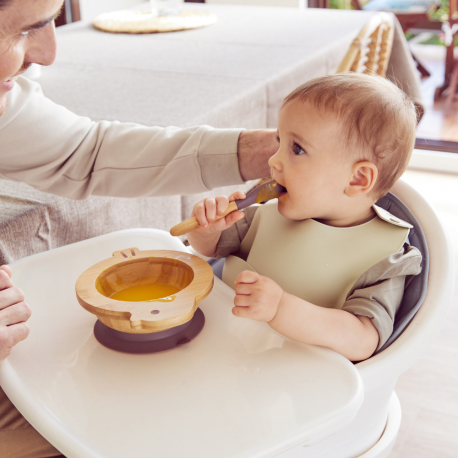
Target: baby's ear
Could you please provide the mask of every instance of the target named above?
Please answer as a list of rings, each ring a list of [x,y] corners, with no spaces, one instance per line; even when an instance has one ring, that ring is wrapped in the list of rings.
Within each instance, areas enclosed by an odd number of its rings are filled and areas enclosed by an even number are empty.
[[[374,187],[378,177],[378,169],[372,162],[366,161],[354,163],[352,170],[352,176],[350,181],[345,190],[345,194],[349,197],[354,197],[367,195]]]

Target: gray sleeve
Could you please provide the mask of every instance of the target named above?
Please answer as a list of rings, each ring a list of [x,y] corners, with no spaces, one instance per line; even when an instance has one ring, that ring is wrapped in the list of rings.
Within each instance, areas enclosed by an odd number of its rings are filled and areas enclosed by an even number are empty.
[[[239,251],[242,240],[244,239],[251,225],[256,212],[259,206],[253,206],[242,210],[245,214],[246,217],[236,223],[228,229],[222,232],[216,248],[216,258],[222,258]]]
[[[377,350],[381,348],[392,333],[393,329],[394,318],[402,300],[406,283],[410,282],[411,278],[421,272],[421,261],[422,257],[420,251],[416,248],[406,244],[399,252],[389,256],[372,267],[362,275],[352,287],[342,308],[344,310],[355,315],[370,317],[379,334],[379,342]]]

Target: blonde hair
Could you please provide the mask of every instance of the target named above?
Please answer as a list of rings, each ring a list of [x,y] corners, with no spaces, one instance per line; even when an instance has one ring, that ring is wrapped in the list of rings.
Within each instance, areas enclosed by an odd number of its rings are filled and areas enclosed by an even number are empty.
[[[406,94],[391,82],[375,74],[361,74],[349,72],[336,74],[312,79],[294,90],[283,100],[283,105],[295,100],[309,103],[321,111],[334,113],[341,122],[347,147],[356,147],[357,162],[365,160],[373,162],[378,169],[378,178],[370,194],[376,200],[386,194],[407,168],[415,142],[415,129],[417,122],[416,108]]]

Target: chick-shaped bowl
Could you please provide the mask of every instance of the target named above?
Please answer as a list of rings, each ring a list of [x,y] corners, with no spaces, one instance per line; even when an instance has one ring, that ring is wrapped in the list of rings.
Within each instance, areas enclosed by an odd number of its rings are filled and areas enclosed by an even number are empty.
[[[78,279],[75,286],[78,301],[83,308],[97,316],[100,321],[110,328],[124,333],[143,334],[163,331],[183,324],[191,320],[199,304],[212,290],[214,278],[212,269],[203,259],[189,253],[167,250],[153,250],[141,251],[136,248],[128,248],[113,253],[113,257],[99,262],[82,273]]]

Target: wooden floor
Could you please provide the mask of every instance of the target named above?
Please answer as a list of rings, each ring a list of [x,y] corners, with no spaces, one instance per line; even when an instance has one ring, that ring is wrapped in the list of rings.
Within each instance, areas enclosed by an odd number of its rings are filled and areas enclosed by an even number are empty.
[[[445,325],[426,354],[409,370],[399,378],[395,390],[401,402],[403,418],[397,441],[389,458],[458,458],[458,300],[457,288],[455,288],[455,297]],[[458,175],[411,171],[407,171],[403,179],[417,189],[430,203],[436,211],[451,239],[456,266],[458,266]]]
[[[410,45],[416,56],[427,69],[431,73],[431,77],[422,80],[422,90],[424,98],[425,108],[425,113],[420,123],[417,128],[417,137],[440,140],[454,141],[458,141],[458,102],[453,102],[451,113],[446,113],[443,100],[434,103],[434,94],[436,87],[441,86],[444,78],[445,56],[445,48],[440,46],[422,45]]]

